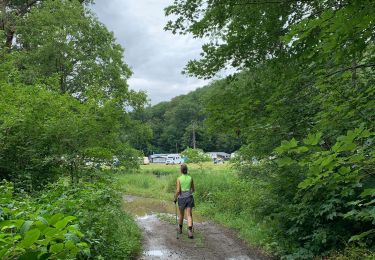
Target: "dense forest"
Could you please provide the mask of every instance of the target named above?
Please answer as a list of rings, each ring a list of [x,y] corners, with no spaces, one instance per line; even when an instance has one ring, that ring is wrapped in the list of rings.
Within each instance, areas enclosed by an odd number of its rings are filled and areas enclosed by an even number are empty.
[[[229,153],[236,151],[240,146],[241,140],[235,132],[230,132],[226,133],[210,128],[206,123],[208,116],[205,105],[208,99],[213,95],[216,88],[215,86],[207,86],[193,91],[186,95],[182,95],[174,98],[168,102],[162,102],[156,105],[148,107],[144,110],[133,113],[133,118],[143,122],[152,129],[152,138],[149,142],[139,143],[138,149],[142,150],[147,155],[155,153],[178,153],[183,151],[188,147],[201,149],[207,152],[212,151],[223,151]]]
[[[0,6],[0,259],[132,259],[140,252],[140,232],[135,223],[122,209],[116,175],[128,173],[139,166],[139,157],[157,152],[180,152],[191,146],[209,151],[239,152],[234,165],[238,173],[232,183],[216,193],[201,190],[197,197],[234,219],[241,218],[247,224],[266,227],[266,238],[260,245],[276,256],[285,259],[312,259],[318,257],[344,256],[348,259],[374,259],[375,236],[375,0],[268,0],[176,0],[164,10],[170,20],[164,28],[174,34],[186,34],[205,39],[200,59],[189,61],[182,72],[188,76],[209,79],[224,69],[237,72],[186,95],[147,108],[146,93],[130,90],[127,81],[133,73],[123,59],[124,51],[115,38],[90,10],[91,0],[2,0]],[[208,185],[215,186],[201,170]]]

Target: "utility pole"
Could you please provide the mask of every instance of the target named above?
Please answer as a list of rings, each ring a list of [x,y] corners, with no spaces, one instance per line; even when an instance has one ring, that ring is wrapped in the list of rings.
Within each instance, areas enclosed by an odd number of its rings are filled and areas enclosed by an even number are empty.
[[[194,121],[192,126],[193,132],[193,149],[196,149],[196,143],[195,128],[195,123]]]
[[[178,146],[176,141],[176,154],[178,154]]]

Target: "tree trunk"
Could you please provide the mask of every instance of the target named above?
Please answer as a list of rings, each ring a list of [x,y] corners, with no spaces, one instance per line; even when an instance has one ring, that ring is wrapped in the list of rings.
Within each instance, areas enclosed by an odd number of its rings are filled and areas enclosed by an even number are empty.
[[[27,14],[33,6],[37,4],[39,0],[33,0],[25,1],[25,3],[21,4],[16,4],[11,8],[9,5],[10,1],[8,0],[0,0],[0,11],[2,15],[2,18],[0,22],[0,27],[3,31],[4,29],[6,39],[5,46],[10,51],[12,47],[13,43],[14,36],[16,31],[14,22],[15,18],[21,18]],[[15,17],[11,17],[9,20],[9,15],[14,15]],[[11,11],[7,14],[7,8]]]
[[[13,47],[12,46],[14,35],[15,32],[11,30],[7,30],[6,35],[6,41],[5,48],[6,46],[9,50]]]

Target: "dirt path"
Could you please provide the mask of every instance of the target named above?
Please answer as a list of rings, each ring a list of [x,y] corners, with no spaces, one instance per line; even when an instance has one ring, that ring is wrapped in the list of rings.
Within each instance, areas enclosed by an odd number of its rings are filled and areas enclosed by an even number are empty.
[[[126,210],[133,214],[142,230],[144,241],[142,254],[138,259],[232,259],[247,260],[268,259],[255,250],[251,249],[238,239],[232,231],[210,222],[204,221],[198,216],[197,220],[194,224],[194,239],[187,239],[186,223],[184,226],[183,234],[177,239],[174,210],[174,204],[158,200],[132,196],[128,195],[124,195],[124,202]]]

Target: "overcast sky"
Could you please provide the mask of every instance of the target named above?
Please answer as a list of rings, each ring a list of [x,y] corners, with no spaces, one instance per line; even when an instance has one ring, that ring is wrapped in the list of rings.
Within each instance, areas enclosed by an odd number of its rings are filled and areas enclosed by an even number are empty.
[[[189,60],[198,57],[201,50],[202,41],[194,39],[190,36],[173,35],[171,32],[162,30],[166,23],[167,19],[164,15],[163,9],[173,1],[171,0],[96,0],[93,9],[101,21],[114,33],[117,40],[125,49],[125,61],[131,67],[134,74],[128,82],[131,88],[137,90],[145,90],[151,100],[151,104],[155,104],[160,102],[169,100],[178,95],[185,94],[199,87],[206,85],[208,82],[194,78],[190,78],[181,74],[183,68]]]

